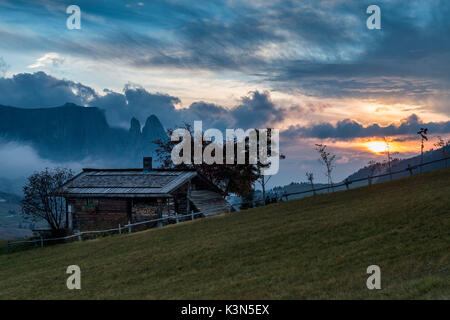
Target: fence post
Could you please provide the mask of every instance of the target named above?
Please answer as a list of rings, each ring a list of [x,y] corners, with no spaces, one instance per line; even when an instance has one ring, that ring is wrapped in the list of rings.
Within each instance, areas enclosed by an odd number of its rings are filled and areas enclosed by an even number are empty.
[[[80,231],[78,234],[78,241],[81,242],[82,240],[82,234]]]
[[[7,241],[7,249],[9,253],[11,248],[10,249],[11,244],[10,246],[10,241]]]
[[[194,212],[192,209],[191,214],[191,220],[194,220]]]
[[[349,184],[348,179],[345,179],[345,182],[344,182],[346,186],[346,189],[349,190]]]
[[[40,238],[41,248],[45,247],[44,246],[44,243],[42,235]]]
[[[368,177],[368,185],[371,186],[372,184],[372,179],[370,175]]]
[[[128,221],[128,233],[131,233],[131,223],[132,222]]]
[[[411,177],[413,173],[412,174],[412,169],[409,163],[407,169],[409,171],[410,175]]]
[[[179,223],[178,213],[176,211],[175,213],[176,219],[176,223]]]
[[[118,228],[119,234],[123,233],[121,231],[121,226],[119,223]]]

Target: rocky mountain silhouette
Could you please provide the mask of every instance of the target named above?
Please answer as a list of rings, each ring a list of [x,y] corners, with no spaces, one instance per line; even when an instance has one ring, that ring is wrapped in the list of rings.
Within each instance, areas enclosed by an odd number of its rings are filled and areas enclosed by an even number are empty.
[[[51,108],[19,108],[0,105],[0,138],[4,141],[11,141],[29,144],[35,148],[41,157],[59,162],[80,160],[87,157],[101,159],[115,159],[123,165],[132,166],[141,166],[142,156],[155,156],[155,140],[168,139],[160,120],[154,115],[149,116],[142,130],[140,122],[136,118],[131,119],[129,130],[110,127],[106,120],[103,110],[93,107],[84,107],[69,103],[62,106]]]

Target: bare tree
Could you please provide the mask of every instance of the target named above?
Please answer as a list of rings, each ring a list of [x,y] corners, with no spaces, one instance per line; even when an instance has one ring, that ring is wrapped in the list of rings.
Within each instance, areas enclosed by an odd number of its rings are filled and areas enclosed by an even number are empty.
[[[311,185],[314,196],[316,194],[314,186],[314,176],[312,172],[306,172],[306,176]]]
[[[62,168],[50,169],[47,168],[40,172],[36,172],[28,178],[27,184],[23,187],[24,197],[22,201],[22,215],[26,218],[30,218],[33,220],[43,219],[48,223],[53,233],[56,234],[64,228],[64,224],[66,211],[66,205],[64,199],[57,193],[60,187],[67,181],[73,177],[73,172],[69,169]]]
[[[391,159],[391,149],[390,140],[386,137],[384,137],[384,139],[386,146],[387,164],[389,174],[390,178],[391,182],[392,180],[392,176]]]
[[[380,169],[382,168],[386,168],[387,172],[389,173],[390,181],[392,181],[392,168],[396,166],[400,160],[401,159],[395,158],[392,156],[398,154],[398,152],[392,152],[391,147],[391,141],[388,137],[383,137],[384,141],[386,145],[386,149],[385,153],[387,158],[383,161],[379,167]]]
[[[428,141],[428,136],[427,138],[428,130],[427,128],[420,128],[420,129],[417,133],[421,138],[421,161],[420,172],[422,172],[423,157],[424,145],[424,141]]]
[[[327,176],[329,187],[330,185],[333,191],[334,191],[333,183],[332,178],[332,172],[335,166],[335,161],[336,155],[331,154],[331,153],[326,150],[327,146],[323,144],[316,144],[316,150],[319,152],[320,156],[319,162],[325,165],[326,169],[326,173],[324,174]]]
[[[259,174],[259,178],[256,181],[261,185],[262,191],[263,202],[266,204],[266,186],[267,184],[270,180],[272,176],[273,175],[268,176],[268,177],[262,174],[264,168],[266,168],[271,165],[269,164],[264,165],[259,161],[258,160],[257,166]],[[280,155],[280,159],[282,160],[286,158],[286,156],[284,155]]]
[[[442,152],[444,159],[445,157],[445,167],[447,167],[447,161],[450,155],[449,154],[446,149],[450,146],[450,139],[446,141],[443,140],[442,137],[438,136],[438,138],[437,136],[438,142],[433,145],[437,147],[437,148],[441,148],[441,154]]]
[[[264,204],[267,204],[266,197],[266,186],[272,176],[267,177],[260,172],[262,172],[262,168],[259,168],[259,177],[257,180],[257,182],[261,185],[262,191],[262,199]]]
[[[272,175],[268,176],[268,177],[262,173],[265,169],[271,166],[271,163],[263,163],[260,158],[260,152],[263,151],[266,155],[277,156],[274,151],[272,147],[275,147],[275,145],[272,145],[272,141],[271,137],[272,133],[272,129],[268,128],[267,131],[267,142],[265,148],[264,148],[261,140],[262,138],[259,130],[255,129],[258,135],[258,141],[257,148],[258,154],[256,168],[257,166],[259,178],[256,181],[261,185],[263,202],[264,204],[268,204],[268,199],[266,199],[266,184],[271,180]],[[278,154],[280,160],[286,159],[286,156],[282,154]]]

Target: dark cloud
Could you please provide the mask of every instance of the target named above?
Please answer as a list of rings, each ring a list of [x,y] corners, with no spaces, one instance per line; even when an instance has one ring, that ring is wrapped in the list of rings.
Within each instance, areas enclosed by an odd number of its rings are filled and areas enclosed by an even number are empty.
[[[178,109],[174,106],[180,102],[179,98],[159,93],[149,93],[143,87],[127,85],[122,93],[107,91],[106,95],[99,97],[89,102],[89,106],[99,107],[105,110],[109,122],[124,127],[128,127],[131,116],[136,117],[142,124],[150,114],[155,114],[165,126],[173,128],[181,126],[185,123],[192,123],[197,120],[203,121],[205,128],[217,128],[221,130],[228,128],[260,128],[273,127],[276,123],[281,122],[291,115],[302,115],[315,109],[311,105],[307,111],[297,105],[289,108],[282,108],[274,104],[268,92],[253,91],[242,97],[237,105],[230,109],[214,104],[201,101],[192,103],[188,108]]]
[[[129,127],[130,119],[134,117],[144,124],[148,116],[155,113],[161,121],[167,126],[173,126],[176,115],[175,104],[180,102],[178,98],[164,94],[158,93],[150,93],[143,88],[139,86],[129,84],[124,87],[123,93],[118,93],[105,89],[105,95],[97,97],[88,103],[89,106],[96,107],[106,110],[106,115],[109,123],[115,126]]]
[[[250,95],[241,99],[241,104],[232,110],[231,113],[236,122],[234,126],[241,128],[261,128],[261,126],[270,126],[270,125],[283,120],[285,114],[284,110],[277,107],[275,105],[271,100],[269,92],[260,92],[256,91],[250,93]]]
[[[5,105],[26,108],[55,107],[63,105],[68,102],[88,107],[98,107],[105,110],[109,123],[114,126],[128,127],[131,117],[136,117],[143,123],[150,114],[157,114],[164,123],[173,125],[173,119],[176,115],[175,104],[179,103],[179,99],[165,94],[157,93],[153,94],[138,86],[129,84],[125,86],[122,94],[105,89],[103,95],[98,94],[95,90],[85,85],[68,80],[57,79],[43,72],[35,73],[24,73],[15,75],[10,78],[0,78],[0,104]]]
[[[190,105],[189,108],[183,109],[178,111],[179,113],[186,122],[192,122],[196,120],[201,120],[205,122],[205,124],[212,128],[217,128],[221,130],[232,127],[235,122],[230,112],[230,110],[218,105],[201,101],[199,102],[195,102]]]
[[[97,95],[92,88],[85,86],[79,83],[67,80],[59,80],[43,72],[37,72],[32,74],[27,73],[16,74],[10,78],[0,78],[0,104],[27,108],[48,107],[52,107],[62,105],[67,102],[71,102],[80,105],[85,105],[88,100],[93,98]]]
[[[98,94],[95,90],[85,85],[68,80],[57,79],[43,72],[25,73],[15,75],[10,78],[0,78],[0,104],[10,106],[28,108],[53,107],[71,103],[88,107],[98,107],[105,110],[108,122],[113,126],[128,127],[131,118],[135,117],[143,123],[150,114],[157,114],[161,121],[167,125],[174,126],[179,116],[174,105],[180,102],[178,98],[160,93],[149,93],[140,86],[129,84],[125,86],[123,92],[119,93],[106,89],[103,95]]]
[[[93,89],[80,83],[67,80],[60,80],[41,72],[31,74],[27,73],[15,75],[11,78],[0,78],[0,104],[18,107],[32,108],[61,106],[68,102],[89,107],[97,107],[106,111],[105,115],[110,125],[118,127],[129,128],[131,118],[135,116],[143,125],[149,115],[155,114],[167,128],[182,126],[184,122],[191,123],[196,120],[202,120],[205,128],[218,128],[223,130],[227,128],[263,128],[282,121],[289,115],[296,113],[296,115],[304,114],[303,109],[295,106],[285,109],[275,105],[271,99],[269,92],[254,91],[241,98],[237,106],[230,109],[214,104],[200,101],[192,103],[188,108],[178,109],[174,106],[180,103],[179,98],[161,93],[150,93],[143,87],[133,84],[127,84],[121,93],[105,89],[103,94],[99,94]],[[309,111],[314,110],[313,106],[309,106]]]
[[[383,127],[377,124],[365,126],[351,119],[347,119],[340,121],[335,125],[328,123],[324,123],[308,126],[291,126],[288,130],[284,131],[282,135],[285,139],[308,138],[312,138],[325,139],[329,138],[333,139],[344,140],[356,138],[371,137],[375,136],[380,137],[387,136],[410,135],[415,135],[420,127],[427,127],[432,134],[446,133],[450,133],[450,121],[444,122],[431,122],[425,123],[421,121],[417,115],[413,114],[407,118],[402,120],[400,124],[393,124]]]

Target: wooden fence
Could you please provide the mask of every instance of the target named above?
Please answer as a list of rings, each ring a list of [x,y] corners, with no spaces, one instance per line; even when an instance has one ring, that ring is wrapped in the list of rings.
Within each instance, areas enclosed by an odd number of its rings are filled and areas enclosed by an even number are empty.
[[[102,230],[95,230],[78,232],[72,235],[67,236],[63,237],[45,239],[42,237],[38,239],[15,241],[7,241],[8,252],[10,252],[13,245],[24,244],[33,244],[38,247],[44,247],[45,243],[49,243],[53,241],[59,241],[74,240],[83,241],[83,235],[96,234],[102,234],[116,232],[119,234],[126,233],[133,233],[133,227],[158,222],[162,224],[164,222],[175,221],[175,223],[179,223],[184,218],[190,218],[190,220],[194,220],[196,216],[203,214],[207,217],[206,213],[200,212],[192,212],[191,214],[181,215],[173,215],[161,218],[143,221],[135,223],[129,223],[122,226],[119,224],[117,228],[113,228]]]
[[[345,186],[347,190],[350,189],[350,185],[353,183],[367,181],[370,186],[374,178],[375,179],[384,177],[388,177],[392,178],[395,174],[399,174],[403,173],[408,172],[410,176],[414,174],[414,170],[420,169],[424,166],[444,161],[449,161],[450,157],[445,158],[439,159],[411,166],[412,165],[408,165],[408,167],[402,170],[393,171],[377,175],[369,176],[362,178],[351,180],[347,179],[340,183],[336,184],[329,184],[325,186],[308,190],[297,192],[288,193],[284,193],[281,197],[286,199],[284,200],[289,200],[289,196],[296,195],[312,193],[314,194],[315,192],[325,190],[330,190],[334,191],[333,189]]]

